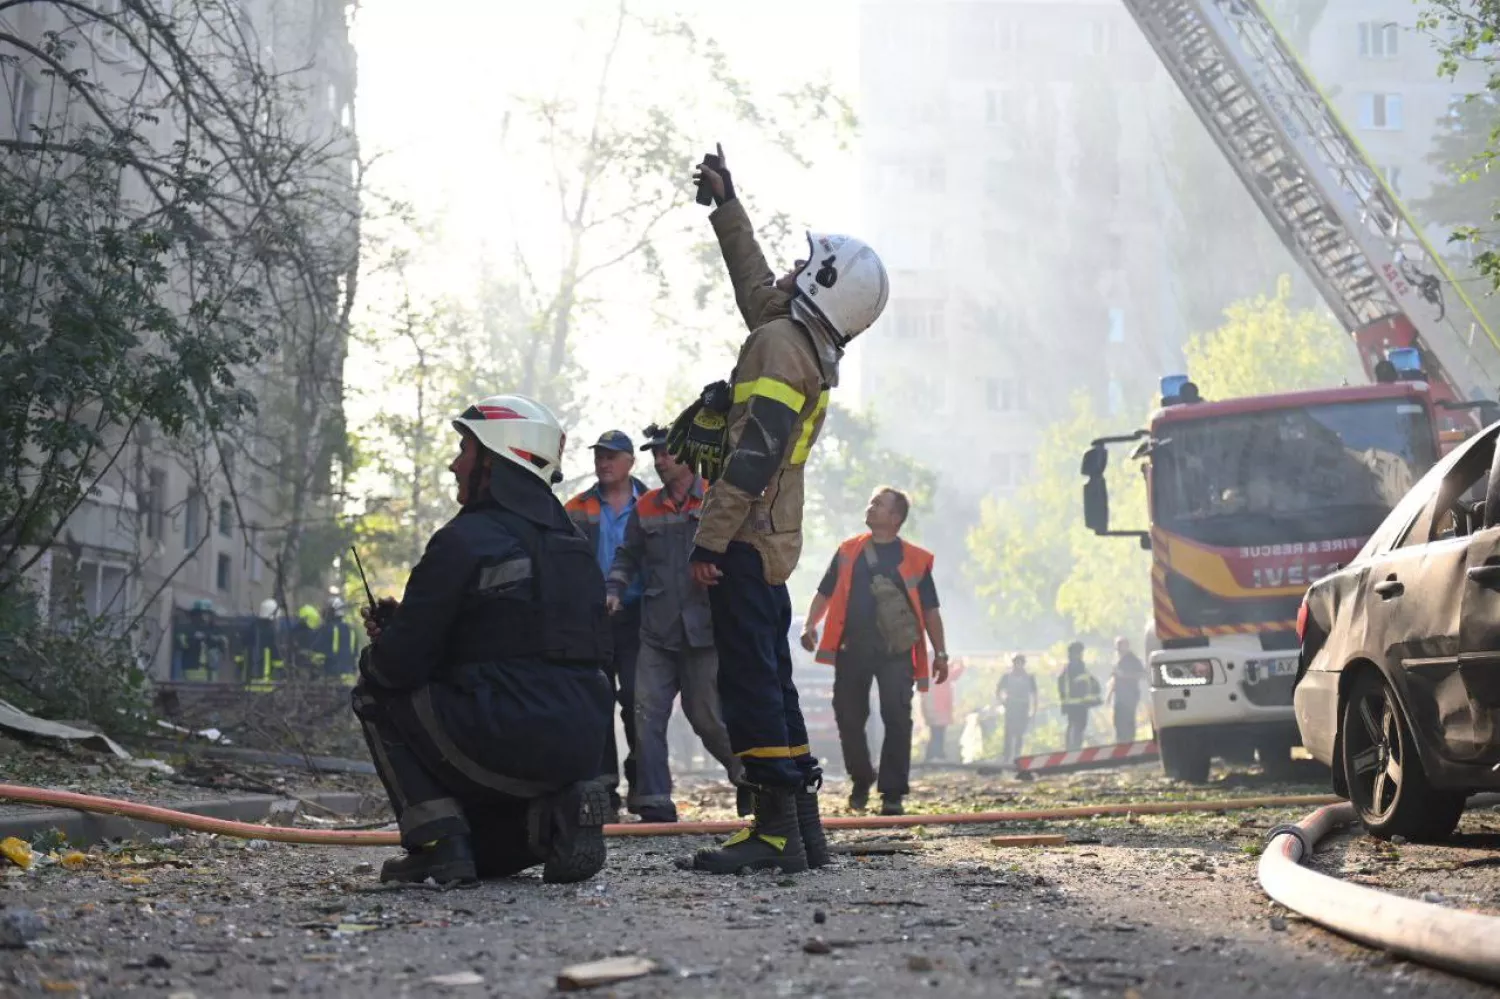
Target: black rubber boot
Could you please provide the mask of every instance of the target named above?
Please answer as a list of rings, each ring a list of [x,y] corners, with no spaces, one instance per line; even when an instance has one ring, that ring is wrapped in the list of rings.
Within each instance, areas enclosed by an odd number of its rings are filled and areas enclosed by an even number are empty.
[[[456,836],[438,840],[431,845],[409,850],[404,856],[388,859],[381,867],[380,882],[422,883],[431,878],[435,883],[469,882],[477,880],[476,864],[469,839],[465,836]]]
[[[675,804],[666,805],[653,805],[641,806],[635,811],[643,823],[678,823],[678,815]]]
[[[808,869],[808,862],[797,819],[796,792],[790,789],[755,787],[755,811],[751,826],[734,834],[719,849],[700,851],[692,860],[692,869],[718,874],[734,874],[744,870],[778,869],[787,873],[798,873]]]
[[[544,860],[543,876],[546,883],[570,883],[590,879],[603,868],[606,858],[606,847],[603,829],[609,810],[609,794],[597,781],[575,783],[564,790],[532,802],[528,809],[528,844],[533,853]]]
[[[741,784],[736,787],[736,802],[737,814],[741,817],[748,817],[754,815],[754,789],[751,785]]]
[[[882,806],[880,812],[881,816],[900,816],[905,814],[903,802],[901,795],[892,795],[888,794],[882,796]]]
[[[812,868],[827,866],[831,861],[826,838],[820,818],[818,796],[822,781],[822,770],[815,770],[810,774],[807,785],[796,793],[795,802],[799,829],[803,842],[808,864]]]
[[[853,811],[863,811],[868,807],[871,784],[857,781],[852,784],[847,806]]]

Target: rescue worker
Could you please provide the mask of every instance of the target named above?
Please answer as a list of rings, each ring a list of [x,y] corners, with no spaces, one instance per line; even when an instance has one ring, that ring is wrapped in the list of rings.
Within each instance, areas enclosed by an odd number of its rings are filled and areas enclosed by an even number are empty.
[[[186,626],[180,629],[177,636],[180,658],[180,674],[183,680],[191,682],[212,682],[218,678],[219,667],[227,657],[228,641],[218,630],[216,610],[211,600],[201,599],[194,602],[187,616]]]
[[[321,642],[322,647],[324,676],[331,678],[349,677],[354,674],[356,667],[354,632],[350,624],[344,619],[345,605],[342,598],[335,596],[330,599]]]
[[[300,678],[322,675],[324,661],[321,614],[312,604],[305,604],[298,610],[297,620],[292,629],[292,636],[295,653],[296,675]]]
[[[683,713],[709,753],[724,766],[731,783],[739,785],[744,767],[733,753],[719,707],[717,664],[707,590],[694,584],[688,565],[705,486],[695,471],[666,452],[664,429],[652,424],[642,451],[651,451],[662,486],[641,495],[628,519],[623,544],[617,549],[607,583],[607,605],[612,615],[621,613],[623,594],[645,581],[641,605],[640,652],[636,663],[635,706],[637,781],[631,781],[629,809],[646,822],[676,822],[667,736],[675,696],[681,691]]]
[[[384,863],[381,881],[448,882],[509,875],[540,863],[549,883],[588,879],[604,865],[607,792],[595,778],[610,723],[612,697],[602,669],[610,651],[603,578],[588,542],[578,533],[549,487],[559,478],[564,433],[550,409],[521,395],[502,395],[481,400],[453,421],[462,441],[450,469],[457,480],[459,513],[431,538],[399,602],[386,597],[363,613],[371,642],[363,653],[353,703],[397,818],[406,855]]]
[[[884,485],[873,492],[866,511],[867,532],[847,539],[838,548],[810,605],[801,638],[804,649],[816,649],[816,661],[835,667],[833,702],[846,771],[851,779],[850,809],[864,810],[877,777],[865,731],[872,683],[877,687],[883,731],[878,776],[882,815],[903,815],[911,763],[913,686],[926,694],[934,677],[939,685],[948,681],[949,663],[939,602],[932,574],[934,555],[900,537],[899,533],[910,512],[910,499],[899,490]],[[934,655],[929,666],[927,639],[931,640]],[[817,626],[827,618],[820,642]]]
[[[1036,679],[1026,668],[1026,656],[1017,653],[1012,659],[1011,670],[1002,676],[997,686],[997,697],[1003,707],[1004,717],[1002,740],[1002,761],[1012,764],[1021,754],[1026,733],[1035,718],[1039,695]]]
[[[1116,661],[1107,686],[1105,700],[1112,705],[1116,743],[1128,743],[1134,741],[1138,706],[1142,695],[1142,687],[1146,679],[1146,670],[1140,659],[1131,651],[1129,640],[1122,636],[1115,639]]]
[[[1059,702],[1067,723],[1066,749],[1072,751],[1082,747],[1087,729],[1089,712],[1101,703],[1100,684],[1088,671],[1082,657],[1085,645],[1075,640],[1067,649],[1067,662],[1058,677]]]
[[[705,157],[693,179],[716,205],[711,217],[742,317],[752,332],[742,347],[729,382],[712,385],[678,418],[669,435],[669,449],[709,479],[692,557],[694,580],[708,588],[719,665],[718,683],[723,713],[733,749],[745,761],[746,781],[755,786],[752,827],[730,837],[720,849],[700,852],[690,863],[699,870],[728,874],[747,867],[795,871],[829,862],[816,800],[822,774],[812,754],[793,679],[789,639],[792,611],[785,583],[800,557],[804,467],[823,421],[845,346],[878,318],[888,297],[888,278],[876,253],[862,242],[845,236],[809,234],[809,255],[779,279],[771,272],[736,193],[720,147],[715,158]]]
[[[930,688],[923,699],[923,715],[930,734],[924,756],[924,763],[947,761],[945,739],[947,729],[953,724],[955,687],[964,670],[962,661],[952,661],[946,681]]]
[[[633,441],[620,430],[606,431],[592,447],[597,483],[567,502],[567,514],[592,544],[601,573],[608,577],[616,551],[624,540],[627,521],[640,496],[648,491],[646,484],[631,474],[635,458]],[[614,649],[605,669],[619,707],[627,748],[623,774],[633,794],[636,783],[636,748],[635,705],[636,663],[639,652],[641,585],[639,581],[621,594],[621,607],[609,617]],[[600,773],[609,789],[611,805],[617,817],[620,810],[618,750],[612,731],[604,751]]]

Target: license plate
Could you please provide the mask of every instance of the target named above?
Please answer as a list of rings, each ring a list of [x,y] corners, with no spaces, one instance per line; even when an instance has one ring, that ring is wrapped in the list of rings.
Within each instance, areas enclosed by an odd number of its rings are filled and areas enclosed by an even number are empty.
[[[1295,676],[1298,668],[1298,658],[1288,658],[1249,660],[1245,663],[1252,682],[1259,682],[1281,677]]]

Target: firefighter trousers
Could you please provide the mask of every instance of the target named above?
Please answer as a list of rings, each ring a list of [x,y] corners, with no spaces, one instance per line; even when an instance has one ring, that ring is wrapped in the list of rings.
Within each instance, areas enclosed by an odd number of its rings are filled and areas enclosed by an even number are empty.
[[[354,710],[361,723],[377,771],[398,820],[402,845],[410,849],[445,837],[469,836],[480,878],[508,876],[544,862],[528,848],[527,811],[530,798],[502,794],[474,783],[449,762],[438,742],[411,705],[411,693],[388,691],[361,680],[352,693]]]
[[[718,686],[723,716],[733,751],[745,764],[745,780],[761,786],[791,789],[806,786],[816,768],[793,679],[789,639],[792,611],[787,586],[766,583],[761,554],[748,543],[732,542],[718,563],[723,575],[708,591],[718,659]]]
[[[717,655],[714,649],[685,647],[675,651],[658,648],[649,642],[642,642],[636,669],[635,704],[636,759],[639,782],[631,783],[629,803],[632,810],[644,807],[663,808],[673,805],[668,743],[668,726],[679,689],[683,713],[708,752],[724,766],[731,782],[737,782],[744,769],[732,749],[719,706]]]

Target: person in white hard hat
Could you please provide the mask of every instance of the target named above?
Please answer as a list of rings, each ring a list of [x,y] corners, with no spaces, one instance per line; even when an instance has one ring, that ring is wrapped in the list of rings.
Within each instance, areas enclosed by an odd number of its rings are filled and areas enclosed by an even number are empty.
[[[876,252],[861,240],[843,235],[808,233],[808,255],[778,279],[771,271],[736,192],[720,148],[701,163],[693,179],[717,206],[711,216],[742,317],[750,330],[729,381],[712,385],[678,418],[667,438],[667,448],[709,480],[690,564],[696,583],[708,587],[718,661],[718,688],[733,751],[745,761],[745,782],[754,788],[754,825],[716,850],[698,853],[690,866],[715,873],[733,873],[745,867],[795,871],[829,862],[816,799],[822,773],[812,754],[793,679],[788,637],[792,612],[785,583],[797,564],[802,542],[804,468],[823,422],[845,348],[880,316],[889,295],[887,274]]]
[[[595,875],[605,860],[603,828],[609,796],[595,778],[611,722],[612,694],[601,668],[611,652],[603,577],[589,543],[577,532],[550,487],[558,480],[565,437],[556,417],[543,405],[520,395],[501,395],[478,402],[453,421],[461,441],[452,465],[461,511],[435,534],[409,577],[402,600],[382,599],[364,615],[371,642],[361,656],[353,703],[397,818],[406,855],[385,862],[381,881],[443,883],[509,875],[540,863],[547,882],[579,881]]]

